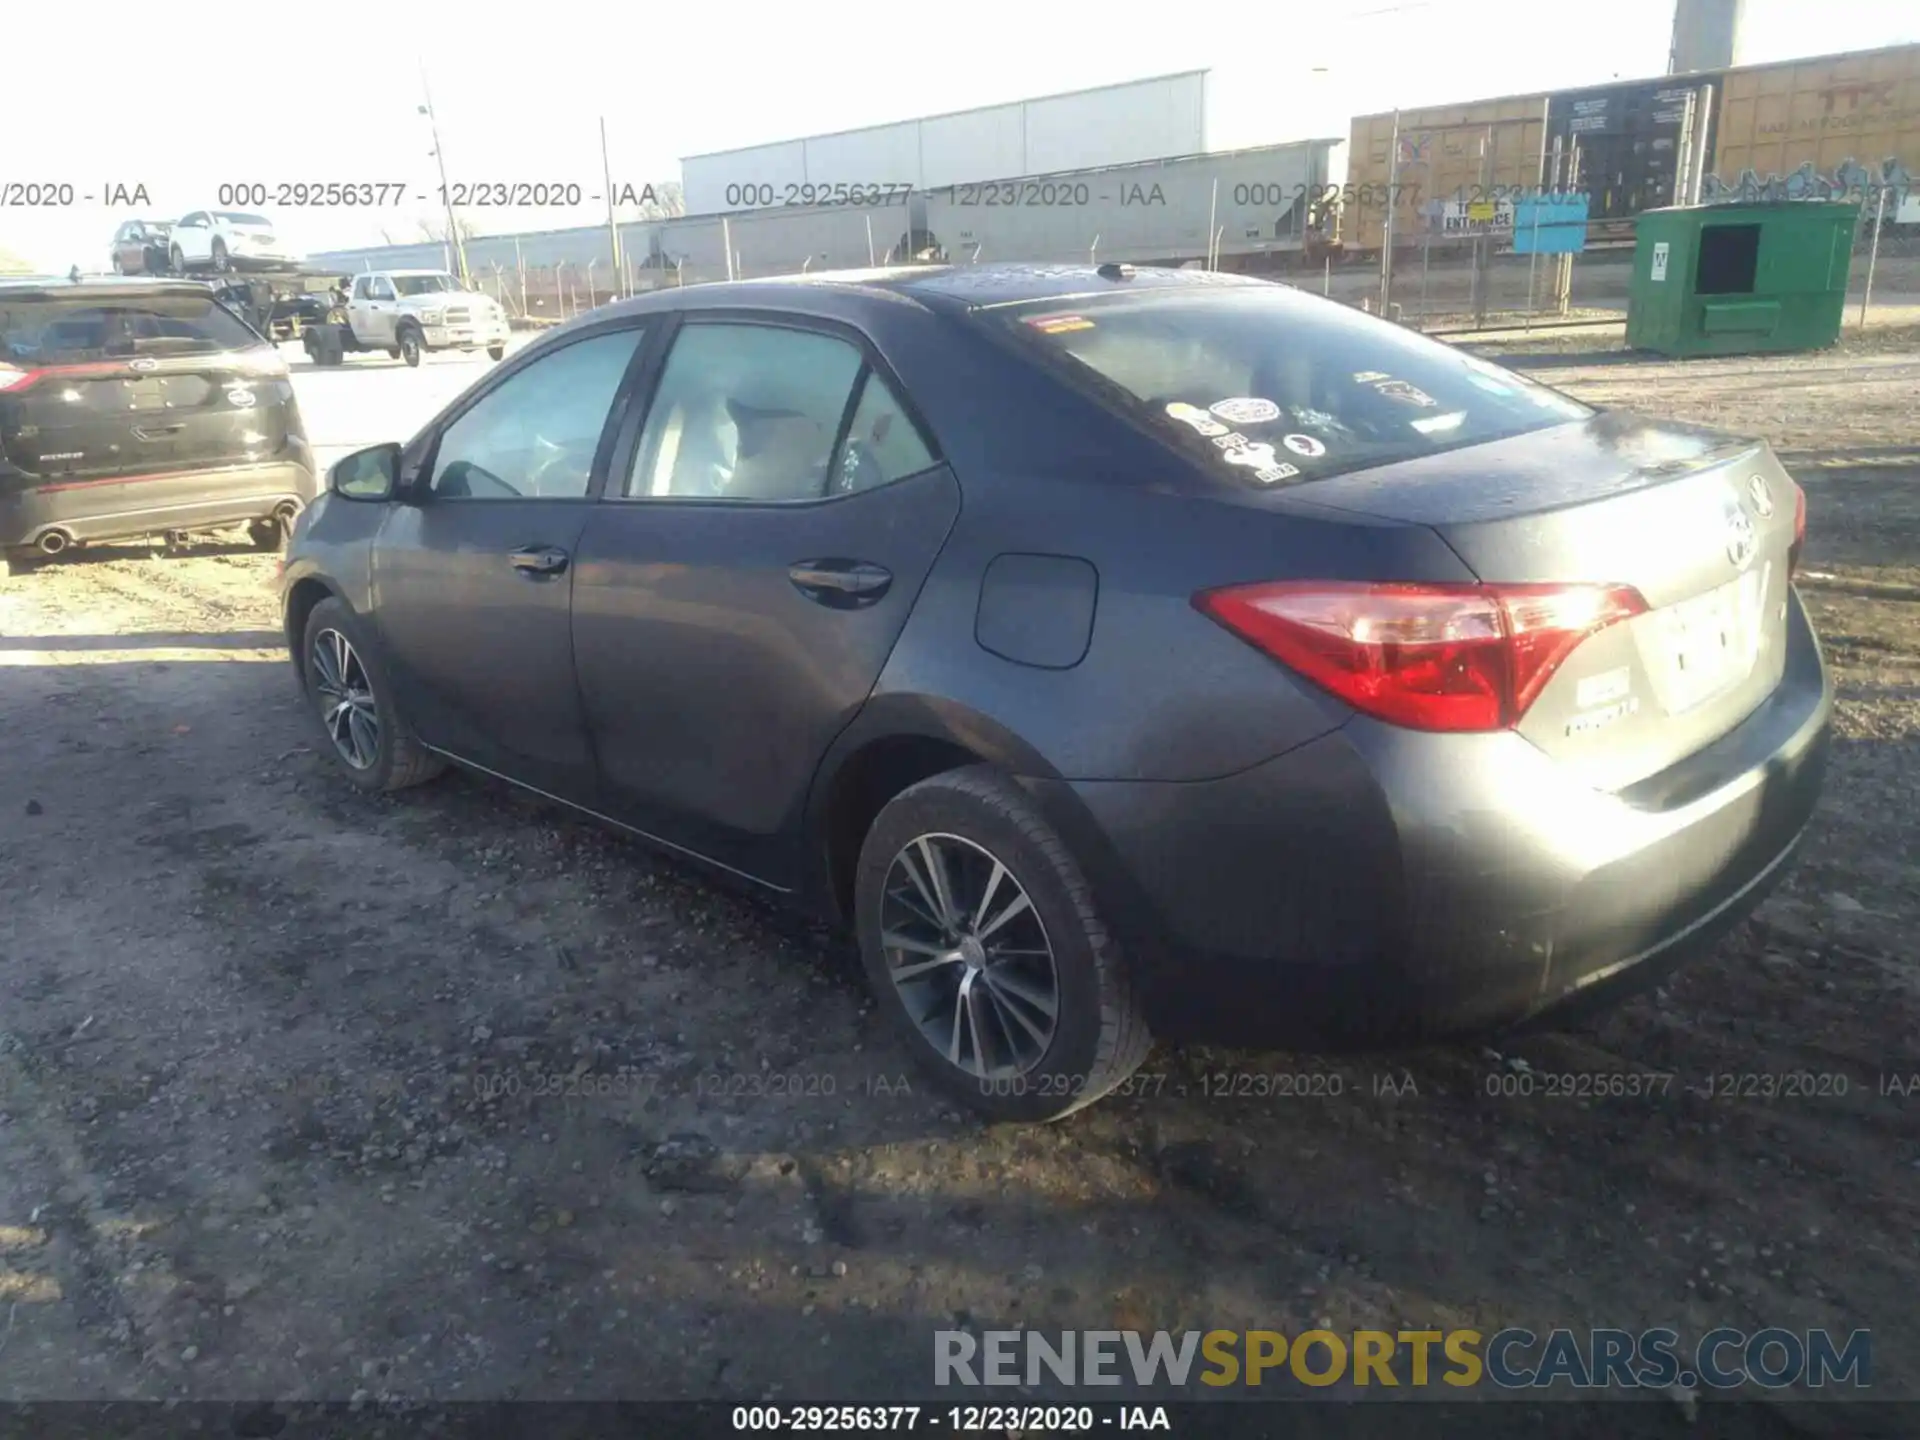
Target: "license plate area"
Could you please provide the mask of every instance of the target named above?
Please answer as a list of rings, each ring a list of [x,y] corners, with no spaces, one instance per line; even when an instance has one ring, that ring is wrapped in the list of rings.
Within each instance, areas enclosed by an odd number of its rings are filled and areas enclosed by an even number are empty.
[[[1768,563],[1702,595],[1655,612],[1656,658],[1664,707],[1671,715],[1688,712],[1732,690],[1753,674],[1763,647],[1767,596],[1772,566]]]
[[[137,412],[155,411],[167,409],[169,404],[166,382],[158,376],[124,381],[122,383],[127,409]]]

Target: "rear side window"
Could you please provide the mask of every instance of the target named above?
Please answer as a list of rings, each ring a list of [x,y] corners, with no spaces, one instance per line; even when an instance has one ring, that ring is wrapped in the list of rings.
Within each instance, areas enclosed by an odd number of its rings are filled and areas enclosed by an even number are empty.
[[[141,297],[0,298],[0,361],[23,368],[148,356],[207,354],[258,347],[266,342],[208,295],[188,294]]]
[[[929,468],[936,462],[926,443],[890,389],[878,375],[868,370],[861,384],[861,396],[834,472],[833,489],[840,494],[873,489]]]
[[[1227,482],[1263,487],[1294,484],[1584,419],[1594,412],[1532,381],[1396,326],[1279,286],[1209,293],[1167,292],[1013,307],[992,312],[993,320],[1063,378],[1144,423]]]

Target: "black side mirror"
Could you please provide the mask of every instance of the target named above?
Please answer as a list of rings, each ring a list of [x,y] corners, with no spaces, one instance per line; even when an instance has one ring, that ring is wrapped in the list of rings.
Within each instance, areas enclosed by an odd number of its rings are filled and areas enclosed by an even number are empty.
[[[403,447],[396,443],[387,443],[357,451],[336,462],[328,472],[328,490],[349,501],[382,502],[393,499],[397,489]]]

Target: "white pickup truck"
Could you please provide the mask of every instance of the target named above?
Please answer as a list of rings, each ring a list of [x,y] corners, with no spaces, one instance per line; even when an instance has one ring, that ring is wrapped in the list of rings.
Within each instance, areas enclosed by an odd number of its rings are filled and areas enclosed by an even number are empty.
[[[337,307],[328,324],[307,328],[303,339],[310,358],[318,365],[338,365],[349,351],[383,351],[416,367],[425,352],[452,349],[470,351],[484,347],[493,360],[503,359],[510,332],[504,310],[489,296],[462,288],[458,278],[443,271],[391,270],[355,275],[344,307]]]

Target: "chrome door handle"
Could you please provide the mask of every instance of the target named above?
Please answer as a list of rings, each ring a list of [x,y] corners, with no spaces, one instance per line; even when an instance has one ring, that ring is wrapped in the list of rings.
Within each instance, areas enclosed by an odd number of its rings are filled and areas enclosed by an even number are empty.
[[[789,574],[792,583],[810,598],[823,600],[836,599],[870,600],[879,598],[890,587],[893,576],[883,567],[866,562],[815,560],[800,562],[790,567]]]
[[[570,558],[567,552],[556,547],[528,547],[511,553],[509,559],[514,568],[529,576],[542,576],[558,574],[566,569]]]

